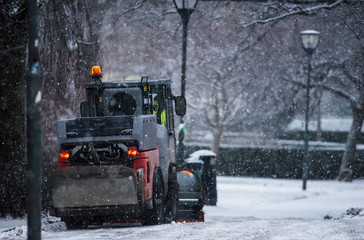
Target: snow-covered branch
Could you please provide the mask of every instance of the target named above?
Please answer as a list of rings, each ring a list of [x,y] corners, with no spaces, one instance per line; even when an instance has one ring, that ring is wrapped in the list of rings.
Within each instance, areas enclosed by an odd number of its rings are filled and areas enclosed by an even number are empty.
[[[0,50],[0,55],[4,55],[7,54],[12,51],[15,51],[25,48],[25,45],[21,45],[11,48],[9,48],[4,50]]]
[[[325,3],[317,5],[317,6],[302,8],[302,6],[298,6],[296,5],[292,7],[288,11],[288,12],[277,16],[261,20],[257,20],[247,23],[242,26],[247,27],[260,24],[266,24],[272,22],[276,22],[280,20],[284,19],[290,16],[302,14],[311,14],[320,10],[324,10],[331,9],[339,5],[344,2],[343,0],[339,0],[332,3]]]
[[[314,87],[319,87],[332,93],[345,99],[351,104],[356,106],[358,103],[356,98],[349,93],[344,91],[342,88],[337,88],[331,85],[320,82],[313,82],[315,83],[311,83],[309,87],[311,88]],[[306,83],[290,79],[283,78],[284,81],[290,82],[303,88],[307,87]],[[331,77],[331,81],[333,78],[335,77]]]
[[[79,40],[77,40],[77,44],[78,43],[86,45],[90,45],[99,44],[102,42],[98,41],[92,42],[87,42]]]
[[[125,16],[125,15],[138,9],[141,8],[146,1],[147,0],[143,0],[135,2],[134,1],[127,7],[121,12],[117,14],[115,14],[115,21],[119,19],[121,17]]]

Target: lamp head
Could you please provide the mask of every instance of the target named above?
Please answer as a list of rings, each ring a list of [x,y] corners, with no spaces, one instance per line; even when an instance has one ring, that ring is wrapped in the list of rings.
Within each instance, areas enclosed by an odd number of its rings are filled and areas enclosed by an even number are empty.
[[[197,4],[198,0],[174,0],[174,3],[177,9],[180,10],[187,10],[185,9],[192,10],[192,12],[195,8]]]
[[[312,54],[315,50],[319,41],[320,32],[313,30],[306,30],[301,32],[300,31],[301,42],[302,40],[302,45],[306,52],[310,53]]]

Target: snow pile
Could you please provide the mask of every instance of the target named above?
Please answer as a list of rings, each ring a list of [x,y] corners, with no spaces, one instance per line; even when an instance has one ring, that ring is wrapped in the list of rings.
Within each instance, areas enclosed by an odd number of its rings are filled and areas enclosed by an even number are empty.
[[[22,219],[14,219],[10,217],[5,218],[7,219],[0,219],[0,239],[26,239],[28,231],[27,226],[27,222],[26,218]],[[65,224],[58,218],[50,216],[46,213],[42,212],[42,216],[41,223],[42,221],[41,232],[54,232],[65,231],[67,230]]]
[[[0,235],[0,239],[26,239],[27,237],[27,226],[25,225],[21,226],[18,226],[3,230],[1,230]],[[9,222],[13,222],[13,220],[8,220]]]
[[[59,218],[48,216],[50,215],[45,216],[47,217],[43,216],[42,221],[42,226],[41,228],[42,232],[55,232],[66,231],[67,229],[65,223],[61,221],[60,220]]]
[[[364,208],[351,208],[347,210],[346,214],[343,214],[341,218],[344,219],[353,219],[364,218]]]

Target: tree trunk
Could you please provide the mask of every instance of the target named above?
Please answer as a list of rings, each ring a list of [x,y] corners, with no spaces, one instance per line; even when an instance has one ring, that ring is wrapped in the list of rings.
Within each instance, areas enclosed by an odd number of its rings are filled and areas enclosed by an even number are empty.
[[[352,167],[355,160],[356,147],[360,136],[362,124],[363,124],[364,115],[362,111],[353,108],[353,122],[347,139],[346,148],[345,152],[343,156],[339,172],[338,179],[340,181],[352,181],[353,177]]]
[[[218,155],[220,146],[221,139],[223,132],[223,126],[220,125],[218,126],[214,129],[213,130],[213,140],[212,151],[217,155]]]

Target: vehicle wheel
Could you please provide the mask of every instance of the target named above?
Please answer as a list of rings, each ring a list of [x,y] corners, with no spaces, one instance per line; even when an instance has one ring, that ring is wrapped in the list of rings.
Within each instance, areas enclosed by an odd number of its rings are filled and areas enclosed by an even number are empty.
[[[144,225],[158,225],[164,223],[164,194],[162,178],[159,173],[153,182],[153,209],[149,210],[147,210],[143,216],[142,223]]]

